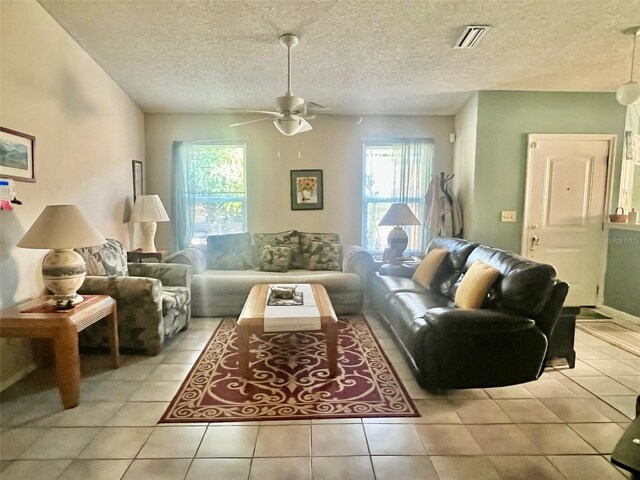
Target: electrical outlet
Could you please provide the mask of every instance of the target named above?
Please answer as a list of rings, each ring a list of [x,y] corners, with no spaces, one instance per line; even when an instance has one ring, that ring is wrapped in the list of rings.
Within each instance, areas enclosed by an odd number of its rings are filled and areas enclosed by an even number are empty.
[[[516,211],[501,211],[501,222],[516,222]]]

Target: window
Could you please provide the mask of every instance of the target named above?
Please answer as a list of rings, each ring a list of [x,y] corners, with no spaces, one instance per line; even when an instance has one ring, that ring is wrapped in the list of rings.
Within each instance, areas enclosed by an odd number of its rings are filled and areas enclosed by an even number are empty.
[[[207,244],[207,236],[241,232],[246,231],[247,206],[246,201],[245,144],[234,143],[193,142],[188,150],[188,160],[190,173],[188,184],[188,194],[193,204],[195,216],[193,226],[193,236],[191,243],[195,245]]]
[[[363,155],[363,181],[362,244],[365,249],[374,253],[382,252],[387,246],[387,236],[392,227],[379,227],[378,224],[392,203],[407,203],[421,223],[424,216],[424,197],[432,170],[432,162],[434,143],[429,139],[397,139],[399,140],[365,141]],[[428,239],[428,234],[422,225],[403,227],[410,238],[406,253],[424,253]]]
[[[627,108],[627,112],[623,150],[620,186],[620,197],[617,206],[622,206],[626,212],[633,208],[640,211],[640,116],[633,105]]]

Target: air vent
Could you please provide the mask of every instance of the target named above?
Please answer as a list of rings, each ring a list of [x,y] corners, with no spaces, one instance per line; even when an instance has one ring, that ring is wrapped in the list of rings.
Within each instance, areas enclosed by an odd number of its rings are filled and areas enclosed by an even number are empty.
[[[477,47],[481,40],[485,35],[487,31],[490,27],[486,25],[470,25],[465,27],[465,29],[461,36],[455,44],[454,48],[459,49],[469,49]]]

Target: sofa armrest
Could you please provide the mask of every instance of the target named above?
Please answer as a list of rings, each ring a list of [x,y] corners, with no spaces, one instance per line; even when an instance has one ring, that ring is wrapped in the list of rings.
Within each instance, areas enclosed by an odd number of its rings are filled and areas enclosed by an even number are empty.
[[[499,332],[511,332],[528,329],[535,326],[535,320],[518,315],[501,311],[488,309],[434,308],[429,310],[424,314],[424,318],[428,324],[436,328],[441,332],[462,333],[467,333],[471,332],[489,335]]]
[[[86,276],[84,281],[78,292],[79,294],[94,295],[109,295],[119,303],[122,299],[134,299],[138,298],[141,302],[146,298],[161,307],[162,292],[162,284],[159,280],[151,278],[124,276],[115,277],[113,276]]]
[[[200,249],[196,247],[189,247],[178,251],[169,255],[163,259],[163,263],[174,263],[187,265],[191,266],[193,274],[203,273],[207,268],[207,258],[205,253]]]
[[[380,275],[389,276],[393,276],[407,278],[412,278],[418,266],[419,265],[393,264],[383,264],[379,270]]]
[[[367,284],[369,282],[377,268],[376,264],[371,254],[359,246],[353,245],[345,245],[343,248],[343,252],[342,271],[348,273],[354,273],[359,276],[363,285]]]
[[[187,265],[170,263],[128,263],[128,268],[130,276],[137,277],[146,277],[160,280],[163,286],[181,286],[190,287],[192,272],[191,267]]]

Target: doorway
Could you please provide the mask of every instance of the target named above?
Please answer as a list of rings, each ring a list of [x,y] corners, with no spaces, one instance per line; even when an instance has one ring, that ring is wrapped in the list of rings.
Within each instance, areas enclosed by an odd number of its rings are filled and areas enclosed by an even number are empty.
[[[608,203],[608,194],[616,135],[566,134],[530,134],[528,138],[528,157],[522,244],[522,255],[532,260],[554,266],[560,278],[571,286],[564,306],[593,306],[597,303],[602,275],[605,210]]]

